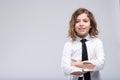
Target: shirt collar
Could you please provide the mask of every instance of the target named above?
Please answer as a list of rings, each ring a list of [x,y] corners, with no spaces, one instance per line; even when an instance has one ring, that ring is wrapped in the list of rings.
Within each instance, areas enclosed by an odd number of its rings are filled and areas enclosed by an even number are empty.
[[[85,39],[89,41],[91,38],[89,34],[84,38],[81,38],[77,36],[76,41],[80,41],[81,39]]]

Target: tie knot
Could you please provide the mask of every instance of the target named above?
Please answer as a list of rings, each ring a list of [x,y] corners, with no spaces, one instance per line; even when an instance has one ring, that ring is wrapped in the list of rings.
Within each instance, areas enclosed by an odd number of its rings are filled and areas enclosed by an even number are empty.
[[[85,39],[82,39],[81,42],[84,43],[88,40]]]

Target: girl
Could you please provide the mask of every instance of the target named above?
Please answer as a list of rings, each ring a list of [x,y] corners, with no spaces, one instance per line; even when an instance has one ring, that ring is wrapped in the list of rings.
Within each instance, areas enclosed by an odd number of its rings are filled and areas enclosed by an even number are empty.
[[[70,21],[69,26],[68,35],[70,38],[70,40],[69,41],[65,43],[63,51],[62,62],[61,66],[64,73],[67,77],[68,80],[84,80],[82,79],[86,80],[85,75],[89,73],[89,79],[87,77],[87,80],[97,80],[101,80],[100,74],[100,70],[104,68],[103,67],[105,62],[105,57],[103,47],[102,41],[97,37],[98,34],[97,25],[93,15],[89,10],[82,8],[78,8],[73,14]],[[82,44],[81,40],[83,39],[86,40],[85,44],[87,48],[87,55],[88,59],[85,61],[82,60],[83,56],[83,54],[85,54],[86,53],[82,51]]]

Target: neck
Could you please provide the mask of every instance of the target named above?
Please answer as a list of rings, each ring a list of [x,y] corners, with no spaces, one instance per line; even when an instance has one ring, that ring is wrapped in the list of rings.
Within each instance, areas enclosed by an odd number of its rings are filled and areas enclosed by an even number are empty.
[[[88,34],[84,35],[78,35],[78,37],[83,38],[85,38]]]

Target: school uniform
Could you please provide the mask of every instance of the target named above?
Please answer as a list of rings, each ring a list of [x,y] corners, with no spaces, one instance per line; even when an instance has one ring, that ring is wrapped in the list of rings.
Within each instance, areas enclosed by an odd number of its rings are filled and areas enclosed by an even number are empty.
[[[73,66],[71,66],[71,62],[72,60],[76,60],[77,62],[77,60],[82,61],[82,43],[80,41],[82,38],[77,37],[75,41],[74,41],[71,39],[65,43],[63,50],[63,52],[61,64],[62,69],[67,79],[68,80],[78,80],[78,77],[83,77],[83,75],[71,75],[71,73],[78,71],[82,71],[82,68]],[[87,39],[86,44],[87,47],[88,61],[94,65],[95,65],[94,70],[93,68],[90,72],[91,78],[91,80],[103,80],[101,79],[100,70],[103,69],[105,62],[105,57],[102,41],[100,39],[95,37],[96,38],[92,38],[88,35],[84,38]],[[94,57],[98,58],[94,60],[92,60],[90,59]]]

